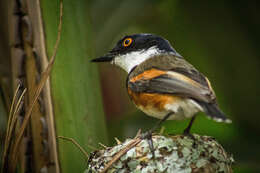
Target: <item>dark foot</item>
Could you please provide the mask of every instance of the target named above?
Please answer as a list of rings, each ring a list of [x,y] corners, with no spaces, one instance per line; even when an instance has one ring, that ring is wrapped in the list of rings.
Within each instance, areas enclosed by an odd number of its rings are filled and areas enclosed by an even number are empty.
[[[183,135],[188,136],[186,135],[191,135],[190,130],[190,128],[186,128],[185,130],[184,128]]]
[[[183,135],[188,137],[191,138],[195,143],[196,140],[193,134],[190,133],[189,129],[187,130],[186,128],[183,133]]]
[[[193,139],[195,139],[193,135],[188,131],[185,129],[183,133],[184,136],[187,136]]]
[[[147,139],[149,146],[150,150],[152,153],[152,158],[155,158],[154,147],[152,139],[152,131],[150,130],[142,134],[141,135],[141,139]]]
[[[141,136],[141,139],[147,139],[148,141],[149,147],[152,153],[152,158],[155,158],[154,149],[154,147],[152,139],[152,133],[159,127],[160,127],[161,124],[169,118],[169,116],[173,114],[173,112],[170,112],[164,116],[163,119],[162,119],[159,121],[157,123],[154,127],[145,133],[144,132]]]
[[[191,120],[188,125],[188,127],[184,130],[183,135],[188,136],[193,136],[190,134],[190,130],[194,121],[196,117],[197,116],[193,116]]]

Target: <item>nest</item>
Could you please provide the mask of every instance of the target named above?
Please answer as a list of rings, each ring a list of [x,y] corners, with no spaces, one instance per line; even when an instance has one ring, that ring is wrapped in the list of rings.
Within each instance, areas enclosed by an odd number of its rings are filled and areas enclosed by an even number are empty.
[[[152,173],[156,172],[183,173],[231,173],[232,169],[231,167],[235,160],[230,155],[226,153],[222,146],[213,138],[208,136],[202,136],[194,134],[193,137],[180,135],[174,136],[153,135],[152,138],[155,150],[154,153],[154,159],[148,144],[147,140],[138,138],[129,139],[113,147],[109,147],[105,149],[94,152],[90,158],[88,168],[85,172],[97,172],[120,173],[126,173],[130,172],[137,173]]]

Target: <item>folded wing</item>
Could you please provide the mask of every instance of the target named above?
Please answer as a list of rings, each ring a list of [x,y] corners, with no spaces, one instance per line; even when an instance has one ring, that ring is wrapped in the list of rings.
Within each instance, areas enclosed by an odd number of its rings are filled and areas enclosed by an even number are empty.
[[[203,85],[192,79],[178,72],[176,72],[172,70],[165,73],[162,73],[164,71],[157,69],[153,68],[148,71],[153,72],[157,71],[158,76],[153,76],[153,79],[149,73],[143,74],[138,74],[141,76],[138,80],[138,76],[133,80],[129,80],[128,85],[128,86],[131,90],[135,92],[158,93],[171,94],[178,95],[183,97],[190,98],[208,103],[214,102],[215,98],[215,94],[214,93],[208,85],[207,86]],[[159,71],[163,71],[161,73]]]

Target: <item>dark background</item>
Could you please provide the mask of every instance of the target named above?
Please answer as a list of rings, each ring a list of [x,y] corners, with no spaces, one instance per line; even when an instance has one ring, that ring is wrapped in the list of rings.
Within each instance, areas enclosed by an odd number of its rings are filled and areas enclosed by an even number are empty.
[[[99,3],[92,2],[91,11],[92,23],[94,27],[97,56],[104,54],[113,47],[117,40],[127,34],[140,33],[153,33],[162,36],[170,41],[174,48],[199,70],[209,78],[216,93],[220,107],[234,123],[228,124],[218,123],[208,119],[201,112],[195,122],[191,132],[213,136],[223,145],[226,150],[234,156],[236,162],[234,172],[260,172],[260,117],[259,113],[260,99],[260,83],[259,79],[260,69],[259,42],[260,36],[259,3],[252,1],[190,1],[186,0],[178,1],[161,1],[157,0],[151,1],[125,1],[113,0],[111,1],[99,1]],[[129,99],[125,87],[126,73],[119,69],[108,64],[101,64],[100,71],[104,101],[104,106],[107,117],[110,142],[114,143],[114,137],[118,137],[121,141],[128,137],[133,137],[140,128],[144,130],[151,128],[157,120],[148,116],[136,109]],[[189,120],[185,121],[169,121],[164,124],[165,132],[175,134],[182,133]]]

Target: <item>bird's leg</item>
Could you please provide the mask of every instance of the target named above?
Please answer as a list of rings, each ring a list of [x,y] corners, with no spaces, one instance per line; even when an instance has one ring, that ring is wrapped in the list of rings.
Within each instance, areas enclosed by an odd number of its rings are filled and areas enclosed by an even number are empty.
[[[149,147],[152,153],[152,157],[155,158],[154,147],[152,139],[152,131],[150,130],[146,132],[141,135],[142,140],[143,139],[147,139],[147,141],[149,145]]]
[[[164,116],[163,119],[159,120],[152,129],[149,130],[152,132],[153,132],[158,128],[160,127],[163,122],[167,120],[170,116],[171,114],[172,116],[173,112],[170,112]]]
[[[155,158],[154,149],[154,147],[152,139],[152,133],[159,127],[160,127],[161,124],[169,118],[169,116],[173,114],[173,112],[171,112],[167,114],[162,118],[164,119],[162,119],[156,123],[154,127],[143,134],[141,136],[142,139],[147,139],[148,141],[149,147],[152,153],[153,157],[154,158]]]
[[[186,129],[185,127],[183,134],[189,136],[191,136],[193,138],[192,134],[190,134],[190,130],[194,121],[196,117],[197,116],[193,116],[188,125]]]

